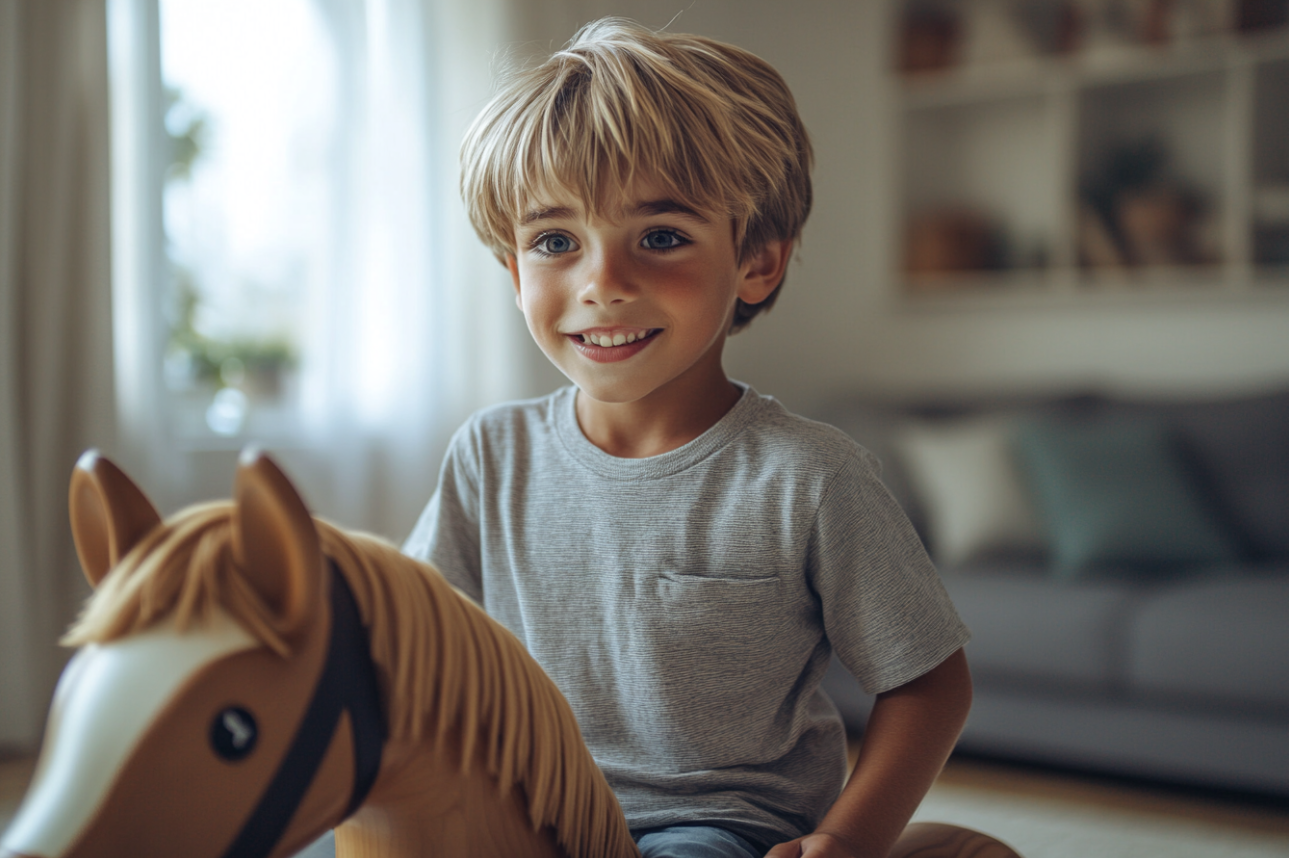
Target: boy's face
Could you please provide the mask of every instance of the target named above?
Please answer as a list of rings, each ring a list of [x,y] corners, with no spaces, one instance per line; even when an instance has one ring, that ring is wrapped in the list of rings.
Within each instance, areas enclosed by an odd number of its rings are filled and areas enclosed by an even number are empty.
[[[767,298],[781,278],[790,246],[777,244],[739,263],[730,219],[697,211],[668,197],[646,182],[638,182],[604,208],[603,217],[591,217],[576,197],[534,200],[516,229],[516,256],[508,258],[520,308],[537,343],[550,360],[588,396],[602,403],[634,402],[671,389],[701,392],[708,384],[726,384],[720,359],[737,298],[755,304]]]

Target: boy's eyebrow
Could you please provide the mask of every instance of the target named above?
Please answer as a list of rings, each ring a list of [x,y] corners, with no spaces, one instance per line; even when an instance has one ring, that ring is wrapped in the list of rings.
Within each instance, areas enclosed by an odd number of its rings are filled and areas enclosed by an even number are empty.
[[[638,215],[682,214],[706,223],[709,219],[692,207],[672,199],[666,198],[637,203],[631,213]],[[525,225],[544,220],[569,219],[577,217],[577,210],[566,206],[550,206],[531,210],[523,215],[520,222]]]
[[[521,224],[527,224],[542,220],[555,219],[562,219],[573,218],[576,214],[574,210],[568,207],[559,206],[536,209],[528,212],[521,218]]]
[[[661,199],[639,203],[635,209],[635,213],[641,215],[655,215],[677,213],[689,216],[703,222],[708,222],[707,218],[696,209],[672,199]]]

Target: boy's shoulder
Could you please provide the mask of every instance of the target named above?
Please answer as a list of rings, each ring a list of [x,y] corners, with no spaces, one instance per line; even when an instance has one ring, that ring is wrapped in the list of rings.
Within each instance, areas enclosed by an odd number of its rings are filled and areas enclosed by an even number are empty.
[[[880,461],[851,436],[835,426],[800,415],[789,410],[778,400],[771,396],[757,395],[759,400],[756,418],[748,427],[749,440],[797,462],[813,462],[834,469],[846,462],[854,462],[876,474],[880,473]]]

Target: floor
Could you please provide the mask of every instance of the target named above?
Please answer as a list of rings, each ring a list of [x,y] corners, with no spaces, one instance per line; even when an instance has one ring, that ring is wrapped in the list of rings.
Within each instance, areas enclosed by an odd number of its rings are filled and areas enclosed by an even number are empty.
[[[997,795],[1050,800],[1093,810],[1102,809],[1159,819],[1172,817],[1190,822],[1200,821],[1253,833],[1289,836],[1289,802],[1260,796],[1171,787],[1137,781],[1095,776],[972,758],[958,758],[951,761],[937,782],[937,786],[970,789]]]
[[[1011,796],[1028,799],[1039,798],[1068,805],[1079,810],[1113,809],[1119,815],[1127,813],[1157,821],[1170,819],[1208,822],[1230,830],[1262,835],[1289,836],[1289,803],[1256,797],[1170,788],[1157,785],[1109,779],[969,758],[954,758],[947,767],[935,787],[955,791],[969,789],[1001,799]],[[0,758],[0,828],[4,827],[12,816],[31,777],[34,760]]]

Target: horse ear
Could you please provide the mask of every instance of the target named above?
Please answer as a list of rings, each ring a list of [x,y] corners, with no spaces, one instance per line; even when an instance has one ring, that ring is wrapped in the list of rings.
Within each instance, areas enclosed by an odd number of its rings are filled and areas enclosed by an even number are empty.
[[[162,521],[149,499],[121,469],[94,449],[82,454],[73,470],[69,492],[69,512],[74,542],[83,571],[92,587],[96,587],[113,567],[151,530]]]
[[[235,485],[234,541],[237,558],[250,583],[272,611],[277,629],[286,637],[293,637],[303,632],[317,615],[315,603],[322,597],[322,552],[316,526],[302,499],[280,468],[262,451],[251,448],[243,452],[239,462]]]

